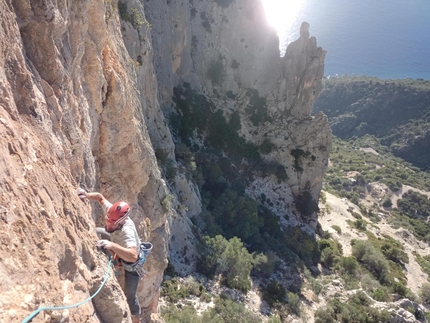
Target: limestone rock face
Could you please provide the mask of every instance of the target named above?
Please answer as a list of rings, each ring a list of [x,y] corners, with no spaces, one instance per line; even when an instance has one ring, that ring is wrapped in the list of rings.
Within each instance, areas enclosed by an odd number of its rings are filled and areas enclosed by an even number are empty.
[[[145,87],[136,80],[150,69],[150,62],[145,63],[146,69],[137,70],[124,45],[117,11],[111,2],[87,0],[75,2],[0,0],[0,130],[1,136],[0,226],[2,233],[0,248],[1,303],[0,322],[20,322],[40,306],[59,306],[75,304],[87,298],[98,289],[108,268],[108,261],[105,255],[96,251],[94,244],[97,239],[94,226],[103,222],[101,210],[98,206],[80,201],[75,192],[77,187],[100,191],[111,201],[126,199],[133,208],[132,216],[143,239],[152,241],[154,248],[146,266],[148,275],[139,288],[139,294],[145,317],[157,310],[159,287],[166,262],[168,227],[165,214],[160,203],[167,190],[158,170],[142,107],[147,107],[156,102],[156,86],[154,74],[145,74]],[[81,322],[131,322],[128,307],[114,275],[110,271],[110,278],[98,296],[78,308],[61,311],[41,312],[32,322],[60,321]]]
[[[269,140],[276,148],[264,157],[268,161],[276,161],[285,167],[288,177],[287,184],[278,185],[275,179],[261,186],[263,179],[258,179],[247,190],[249,195],[258,198],[263,192],[271,201],[276,200],[275,206],[270,208],[281,217],[290,218],[291,224],[308,223],[311,230],[315,229],[316,215],[304,217],[295,211],[294,198],[308,191],[316,201],[322,186],[322,179],[328,164],[328,156],[331,150],[331,133],[326,116],[322,114],[311,117],[312,107],[322,88],[325,51],[316,45],[316,39],[309,34],[309,24],[303,22],[299,39],[289,45],[284,56],[280,58],[279,41],[274,29],[268,26],[260,0],[210,1],[198,1],[179,0],[166,2],[158,1],[149,1],[145,3],[146,16],[152,27],[155,69],[159,86],[160,105],[165,113],[171,112],[173,88],[185,82],[206,95],[227,118],[236,110],[241,114],[241,135],[249,142],[259,145],[265,140]],[[267,121],[255,125],[246,110],[251,103],[248,93],[251,88],[266,102]],[[222,70],[220,83],[210,77],[210,70],[214,65]]]

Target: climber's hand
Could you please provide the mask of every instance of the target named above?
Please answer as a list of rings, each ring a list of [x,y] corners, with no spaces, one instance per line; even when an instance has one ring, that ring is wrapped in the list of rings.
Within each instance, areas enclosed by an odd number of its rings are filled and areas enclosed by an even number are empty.
[[[110,250],[112,246],[112,242],[108,240],[102,239],[103,240],[98,240],[96,244],[96,247],[99,248]]]
[[[84,189],[80,188],[78,188],[76,193],[77,193],[78,196],[82,201],[86,199],[87,197],[87,193]]]

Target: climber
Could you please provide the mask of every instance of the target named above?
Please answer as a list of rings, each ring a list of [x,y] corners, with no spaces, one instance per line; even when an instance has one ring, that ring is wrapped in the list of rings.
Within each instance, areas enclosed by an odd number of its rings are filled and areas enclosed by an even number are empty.
[[[120,259],[121,263],[124,268],[125,278],[124,291],[130,310],[132,317],[132,323],[140,323],[141,308],[136,293],[139,280],[141,278],[139,274],[143,274],[137,270],[134,264],[138,263],[141,252],[141,244],[134,222],[129,218],[130,208],[126,202],[117,202],[112,204],[101,194],[97,192],[89,193],[82,189],[78,189],[77,193],[81,200],[87,199],[93,201],[97,201],[102,207],[107,214],[105,228],[98,228],[98,232],[106,239],[97,240],[96,247],[108,250],[114,257],[114,259]],[[140,265],[141,272],[143,270]]]

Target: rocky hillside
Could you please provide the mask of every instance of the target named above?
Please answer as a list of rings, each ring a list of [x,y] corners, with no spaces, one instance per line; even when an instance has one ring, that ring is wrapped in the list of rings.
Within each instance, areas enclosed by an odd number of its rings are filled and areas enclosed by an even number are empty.
[[[325,53],[309,34],[309,25],[303,24],[300,38],[288,47],[284,57],[280,58],[277,37],[264,19],[261,3],[257,0],[213,1],[105,1],[87,0],[75,2],[0,0],[0,128],[1,138],[0,227],[3,233],[0,249],[1,301],[0,322],[19,322],[41,306],[59,306],[77,303],[93,294],[102,283],[108,260],[94,249],[96,225],[102,225],[103,214],[97,205],[80,202],[75,193],[77,187],[101,192],[111,201],[126,199],[132,206],[132,217],[142,238],[153,242],[154,248],[146,266],[148,273],[143,284],[139,285],[139,296],[146,321],[157,321],[159,289],[168,257],[183,275],[193,270],[198,257],[190,217],[201,215],[202,203],[198,185],[191,181],[177,160],[175,146],[180,142],[167,121],[178,110],[173,99],[175,88],[188,84],[191,89],[212,103],[211,110],[230,122],[235,111],[241,120],[234,134],[242,144],[266,147],[258,155],[265,164],[273,162],[282,174],[280,183],[274,174],[261,176],[256,172],[246,189],[248,196],[256,198],[265,194],[268,205],[285,226],[303,224],[310,233],[316,228],[316,214],[312,209],[304,216],[297,205],[317,202],[331,147],[331,134],[326,117],[321,113],[311,118],[311,108],[320,91]],[[130,315],[117,281],[109,279],[101,294],[77,309],[41,312],[32,322],[130,322]],[[155,152],[161,152],[174,174],[157,160]]]
[[[317,101],[315,107],[315,111],[323,111],[329,118],[333,134],[343,139],[347,139],[354,136],[361,137],[366,134],[375,136],[383,145],[387,146],[394,155],[403,159],[422,169],[428,169],[430,163],[429,146],[430,81],[406,79],[400,80],[384,80],[367,77],[344,76],[339,78],[324,79],[324,90]]]
[[[335,138],[329,167],[319,205],[318,258],[314,266],[304,266],[303,261],[295,259],[285,263],[281,259],[272,271],[253,272],[251,289],[245,293],[228,288],[217,275],[212,281],[200,275],[191,275],[185,278],[166,277],[163,287],[161,307],[167,323],[186,318],[193,322],[213,322],[217,316],[231,315],[233,303],[222,303],[219,296],[237,301],[233,311],[247,322],[268,322],[272,323],[289,322],[323,323],[328,322],[385,322],[410,323],[427,322],[430,316],[429,308],[430,294],[430,255],[428,249],[429,234],[427,212],[430,193],[427,184],[429,174],[410,169],[411,165],[378,148],[381,153],[366,145],[366,141],[346,142]],[[300,249],[303,255],[311,245],[306,241],[300,241]],[[243,322],[239,319],[232,318],[233,322]]]

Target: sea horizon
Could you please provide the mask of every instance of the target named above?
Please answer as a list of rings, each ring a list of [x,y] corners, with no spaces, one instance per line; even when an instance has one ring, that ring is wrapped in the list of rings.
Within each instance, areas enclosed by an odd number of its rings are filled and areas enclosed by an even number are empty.
[[[376,77],[382,79],[403,79],[408,78],[430,80],[430,41],[427,41],[430,30],[430,0],[380,0],[375,2],[370,0],[353,1],[331,0],[302,0],[300,7],[293,21],[287,29],[283,31],[277,30],[280,41],[280,55],[284,55],[287,45],[298,38],[301,24],[305,21],[310,24],[310,35],[315,37],[318,45],[327,51],[325,62],[325,76],[343,75]]]

